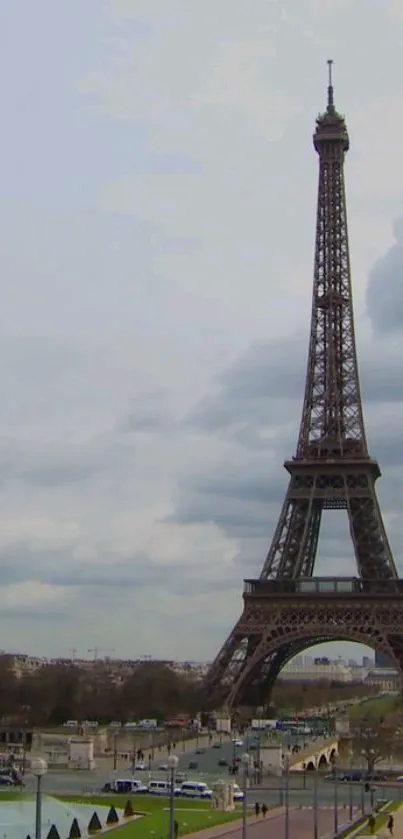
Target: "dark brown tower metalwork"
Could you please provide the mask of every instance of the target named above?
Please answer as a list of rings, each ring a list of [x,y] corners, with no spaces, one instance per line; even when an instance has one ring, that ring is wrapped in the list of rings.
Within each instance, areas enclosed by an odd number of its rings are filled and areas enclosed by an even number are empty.
[[[332,78],[332,62],[329,62],[329,79],[326,111],[317,118],[313,142],[319,157],[319,178],[311,330],[304,401],[296,455],[284,464],[290,475],[289,486],[270,548],[259,579],[246,581],[243,614],[212,665],[206,681],[210,696],[225,697],[229,703],[263,704],[278,673],[285,662],[312,643],[343,638],[363,642],[386,653],[403,674],[403,582],[399,578],[387,537],[375,489],[375,482],[381,473],[378,463],[369,456],[363,418],[355,340],[344,177],[344,160],[349,147],[349,138],[345,121],[335,108]],[[357,578],[313,578],[322,513],[324,509],[346,509],[358,574]]]

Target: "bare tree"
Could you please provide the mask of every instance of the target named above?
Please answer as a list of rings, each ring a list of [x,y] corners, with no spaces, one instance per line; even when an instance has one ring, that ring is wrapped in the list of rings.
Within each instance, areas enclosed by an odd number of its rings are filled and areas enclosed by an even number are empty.
[[[364,760],[368,772],[372,773],[378,764],[392,757],[402,753],[402,748],[399,744],[400,738],[396,736],[398,727],[398,723],[391,718],[386,720],[381,716],[372,715],[355,720],[351,730],[351,734],[352,738],[351,743],[353,755]]]

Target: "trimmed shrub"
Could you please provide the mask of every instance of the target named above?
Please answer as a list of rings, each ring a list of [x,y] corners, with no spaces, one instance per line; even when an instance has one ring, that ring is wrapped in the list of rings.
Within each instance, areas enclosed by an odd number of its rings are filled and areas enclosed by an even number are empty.
[[[102,830],[102,825],[99,818],[97,812],[96,814],[95,810],[90,820],[88,827],[88,833],[93,834],[98,832]]]
[[[132,817],[136,814],[135,813],[131,800],[127,800],[124,810],[124,817],[127,818]]]
[[[109,825],[118,824],[119,822],[119,817],[116,810],[114,806],[111,806],[106,820],[106,824]]]
[[[71,826],[69,834],[69,839],[81,839],[81,833],[80,828],[78,822],[76,818],[74,818],[74,819]]]

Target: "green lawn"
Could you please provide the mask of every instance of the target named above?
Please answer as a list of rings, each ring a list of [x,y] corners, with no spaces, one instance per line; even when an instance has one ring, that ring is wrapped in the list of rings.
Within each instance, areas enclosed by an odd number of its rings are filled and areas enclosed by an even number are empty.
[[[166,839],[169,831],[169,801],[167,797],[154,796],[132,795],[130,799],[135,810],[144,814],[141,818],[124,825],[109,833],[108,836],[116,836],[116,839]],[[209,801],[188,800],[178,799],[175,803],[175,817],[179,824],[179,836],[181,836],[241,818],[241,807],[230,813],[217,812],[213,810]],[[127,800],[127,796],[108,795],[104,796],[57,796],[60,800],[72,803],[93,804],[96,811],[97,805],[108,806],[114,806],[118,809],[123,809]],[[18,793],[6,792],[2,798],[10,800],[17,797]]]
[[[155,810],[154,812],[120,828],[108,835],[115,835],[121,839],[166,839],[169,832],[169,810]],[[179,835],[181,836],[241,818],[240,812],[226,813],[213,811],[212,809],[198,810],[194,808],[188,808],[183,801],[182,808],[177,807],[175,815],[179,825]]]
[[[383,715],[402,707],[402,699],[400,695],[387,695],[374,698],[351,707],[350,712],[350,717],[363,717],[367,715]]]

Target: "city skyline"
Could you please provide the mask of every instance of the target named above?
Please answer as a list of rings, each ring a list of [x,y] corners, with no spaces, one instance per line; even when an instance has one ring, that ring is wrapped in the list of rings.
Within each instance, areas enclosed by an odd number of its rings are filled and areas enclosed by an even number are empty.
[[[379,460],[383,475],[378,487],[385,523],[400,574],[402,570],[402,411],[403,245],[399,75],[403,18],[397,2],[370,9],[364,0],[351,5],[343,0],[290,0],[290,4],[256,2],[251,10],[239,0],[223,1],[213,15],[209,4],[136,0],[75,0],[57,11],[50,0],[39,0],[32,9],[17,2],[4,12],[2,98],[6,124],[2,210],[1,444],[3,491],[0,561],[4,589],[0,629],[19,648],[51,656],[68,646],[107,647],[128,658],[132,648],[163,658],[212,660],[240,611],[243,578],[260,573],[288,480],[281,463],[295,451],[308,346],[317,174],[312,135],[316,114],[325,107],[327,58],[334,58],[335,102],[347,119],[351,142],[346,171],[355,314],[364,410],[371,453]],[[320,540],[318,573],[355,574],[346,518],[333,513]],[[356,56],[364,18],[366,35],[358,68]],[[353,645],[339,644],[340,654],[354,658]]]

